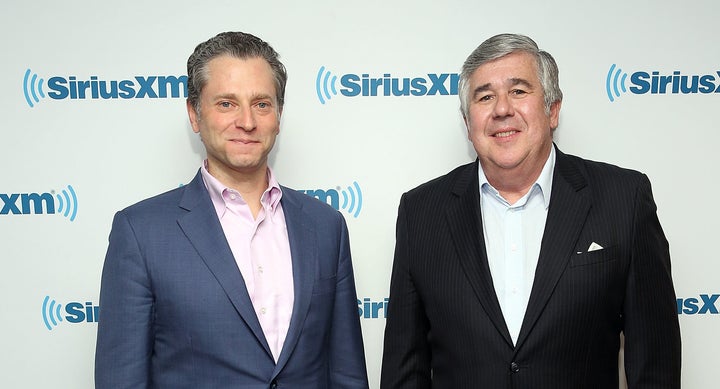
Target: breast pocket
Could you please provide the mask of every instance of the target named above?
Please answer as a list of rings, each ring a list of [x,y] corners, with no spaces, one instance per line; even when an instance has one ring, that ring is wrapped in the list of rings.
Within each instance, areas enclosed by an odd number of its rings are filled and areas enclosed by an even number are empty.
[[[571,260],[570,265],[571,267],[584,266],[596,264],[613,261],[618,258],[619,251],[617,246],[613,245],[602,249],[575,254]]]

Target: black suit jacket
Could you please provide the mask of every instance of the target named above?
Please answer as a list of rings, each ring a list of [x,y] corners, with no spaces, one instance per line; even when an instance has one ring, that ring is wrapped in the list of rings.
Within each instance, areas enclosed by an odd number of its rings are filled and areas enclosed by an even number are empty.
[[[672,284],[668,244],[658,220],[649,180],[641,173],[564,154],[557,150],[550,203],[531,295],[516,347],[512,342],[495,293],[484,242],[480,207],[477,160],[402,195],[399,209],[396,244],[385,335],[381,383],[383,389],[413,388],[562,389],[617,388],[620,333],[625,334],[625,367],[629,388],[680,388],[681,345],[674,290]],[[600,250],[587,251],[593,241],[604,247]]]

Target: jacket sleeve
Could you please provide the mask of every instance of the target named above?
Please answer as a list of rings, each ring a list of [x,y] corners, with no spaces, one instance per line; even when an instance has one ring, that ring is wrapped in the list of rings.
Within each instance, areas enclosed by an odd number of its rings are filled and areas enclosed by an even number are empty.
[[[656,214],[656,207],[648,178],[643,175],[635,197],[634,227],[632,242],[632,257],[626,287],[626,297],[623,316],[625,341],[625,369],[629,389],[658,388],[680,389],[681,351],[681,344],[675,294],[672,281],[669,248]]]
[[[140,389],[149,387],[149,368],[152,349],[152,333],[153,297],[146,267],[132,226],[125,213],[121,211],[115,215],[109,240],[109,244],[102,273],[100,297],[100,315],[98,327],[95,362],[95,389],[120,389],[127,388]]]
[[[420,297],[413,281],[411,268],[412,260],[412,253],[408,228],[405,195],[403,195],[399,207],[396,232],[396,243],[391,281],[386,325],[384,339],[384,348],[381,375],[381,389],[427,389],[431,388],[431,373],[430,368],[431,352],[428,340],[429,332],[429,324]]]
[[[368,389],[368,384],[365,356],[359,317],[357,309],[357,298],[349,242],[347,226],[342,216],[338,214],[341,220],[340,239],[338,258],[337,281],[329,346],[330,378],[330,388],[349,389]]]

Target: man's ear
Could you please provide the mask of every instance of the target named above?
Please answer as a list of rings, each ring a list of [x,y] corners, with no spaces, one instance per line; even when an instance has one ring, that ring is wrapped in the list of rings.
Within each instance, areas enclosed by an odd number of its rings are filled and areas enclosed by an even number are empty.
[[[552,103],[550,107],[550,115],[549,113],[550,125],[551,129],[553,130],[557,128],[559,124],[559,114],[562,102],[563,101],[557,101],[553,103]]]
[[[186,106],[188,114],[189,119],[194,132],[199,134],[198,116],[194,106],[191,104],[189,100],[186,101]]]

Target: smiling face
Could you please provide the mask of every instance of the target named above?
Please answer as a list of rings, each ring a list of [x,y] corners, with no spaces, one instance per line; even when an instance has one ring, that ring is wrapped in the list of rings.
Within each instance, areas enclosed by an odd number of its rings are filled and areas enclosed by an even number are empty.
[[[560,106],[560,102],[552,103],[548,114],[545,108],[543,91],[538,75],[536,61],[532,55],[522,52],[515,52],[486,63],[477,68],[469,79],[469,98],[468,113],[465,119],[468,132],[468,137],[473,144],[485,174],[494,186],[499,177],[518,177],[524,181],[534,181],[540,173],[549,155],[552,144],[552,129],[557,128]]]
[[[209,61],[207,67],[207,81],[199,96],[200,112],[196,112],[192,105],[188,103],[187,109],[194,132],[199,133],[206,149],[208,161],[208,169],[211,174],[227,185],[227,181],[259,176],[266,174],[268,156],[279,132],[280,114],[272,71],[267,61],[261,58],[240,59],[224,54]]]

